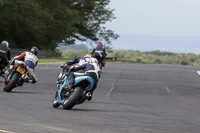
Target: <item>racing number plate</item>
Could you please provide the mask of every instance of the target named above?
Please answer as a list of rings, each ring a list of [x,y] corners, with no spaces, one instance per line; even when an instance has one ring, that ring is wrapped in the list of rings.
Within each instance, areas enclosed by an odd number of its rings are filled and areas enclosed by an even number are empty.
[[[22,67],[18,67],[17,71],[22,74],[24,74],[26,71],[27,70]]]

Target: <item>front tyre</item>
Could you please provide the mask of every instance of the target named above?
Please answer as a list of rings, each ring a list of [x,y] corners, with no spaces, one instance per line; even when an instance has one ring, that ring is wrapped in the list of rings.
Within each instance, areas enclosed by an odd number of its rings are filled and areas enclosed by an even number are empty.
[[[74,93],[73,91],[72,93],[65,101],[63,105],[63,108],[69,110],[73,108],[77,102],[81,97],[83,93],[83,89],[80,87],[78,87],[74,89]]]
[[[7,92],[11,92],[12,90],[16,85],[18,81],[21,76],[22,75],[18,73],[14,73],[10,80],[8,81],[9,82],[5,81],[4,91]]]
[[[58,102],[58,92],[56,92],[54,101],[53,102],[53,106],[54,108],[58,108],[60,105]]]

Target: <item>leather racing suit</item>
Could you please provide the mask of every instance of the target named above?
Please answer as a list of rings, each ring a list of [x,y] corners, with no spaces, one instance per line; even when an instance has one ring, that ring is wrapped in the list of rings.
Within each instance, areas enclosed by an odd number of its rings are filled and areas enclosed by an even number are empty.
[[[21,60],[19,61],[24,61],[27,66],[28,74],[29,78],[33,80],[33,82],[37,82],[37,79],[35,73],[34,75],[34,70],[37,65],[38,61],[38,59],[36,55],[30,52],[23,52],[21,55],[17,56],[16,55],[13,59],[14,61]]]

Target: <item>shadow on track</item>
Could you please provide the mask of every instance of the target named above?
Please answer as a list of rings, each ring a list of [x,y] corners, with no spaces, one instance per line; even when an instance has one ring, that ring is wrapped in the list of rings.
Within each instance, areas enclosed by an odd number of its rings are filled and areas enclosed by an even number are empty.
[[[14,91],[14,90],[10,92],[4,92],[3,89],[1,90],[0,91],[1,92],[9,94],[41,94],[41,92],[37,92],[25,91]]]
[[[78,108],[80,109],[73,109],[70,111],[74,111],[79,112],[80,111],[81,112],[86,111],[89,112],[87,111],[94,112],[113,112],[111,113],[116,112],[118,111],[111,110],[99,109],[82,109]]]
[[[62,110],[68,112],[109,112],[113,113],[114,112],[118,112],[113,110],[99,109],[93,109],[79,108],[74,108],[70,110],[66,110],[61,107],[55,108],[58,110]]]

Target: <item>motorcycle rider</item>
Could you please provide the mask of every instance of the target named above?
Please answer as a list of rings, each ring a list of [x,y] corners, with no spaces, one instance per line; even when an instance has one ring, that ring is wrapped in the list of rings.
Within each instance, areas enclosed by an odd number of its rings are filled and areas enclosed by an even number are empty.
[[[68,66],[70,66],[76,64],[80,66],[81,65],[85,63],[90,61],[91,55],[87,54],[83,57],[81,57],[75,58],[75,59],[71,61],[67,61],[66,64]],[[62,71],[58,78],[57,83],[58,84],[60,84],[62,81],[61,76],[62,78],[63,71]],[[61,65],[61,69],[62,68],[65,66]],[[63,70],[65,71],[65,67]]]
[[[24,61],[27,67],[28,72],[28,76],[32,81],[32,83],[36,83],[37,82],[37,78],[35,74],[34,75],[34,70],[37,65],[38,61],[38,57],[37,56],[38,52],[38,48],[33,46],[30,51],[31,52],[28,52],[26,51],[19,55],[14,57],[13,59],[13,63],[11,63],[12,65],[18,61],[18,60],[23,61]]]
[[[97,45],[97,47],[93,49],[91,53],[93,55],[91,56],[97,58],[97,59],[99,62],[100,64],[102,61],[102,66],[105,66],[105,61],[107,54],[106,49],[100,41]]]
[[[92,88],[86,95],[88,101],[90,101],[92,99],[93,91],[96,89],[98,81],[101,75],[101,71],[98,64],[98,60],[96,59],[97,58],[91,57],[89,62],[82,63],[82,65],[72,66],[69,70],[70,72],[68,78],[69,76],[68,80],[68,84],[69,83],[67,87],[66,86],[66,90],[67,88],[71,88],[74,84],[75,80],[74,82],[76,76],[89,76],[94,80],[94,84]],[[68,67],[67,65],[66,67]]]
[[[91,55],[87,54],[83,57],[79,57],[71,61],[67,61],[67,63],[66,61],[67,65],[72,65],[77,63],[81,63],[82,61],[89,62],[91,57]]]
[[[6,41],[2,41],[1,45],[0,46],[0,57],[2,60],[3,64],[5,64],[5,66],[8,66],[9,64],[10,59],[11,61],[11,52],[9,47],[9,43]],[[4,71],[0,71],[3,72],[0,74],[4,74]]]

